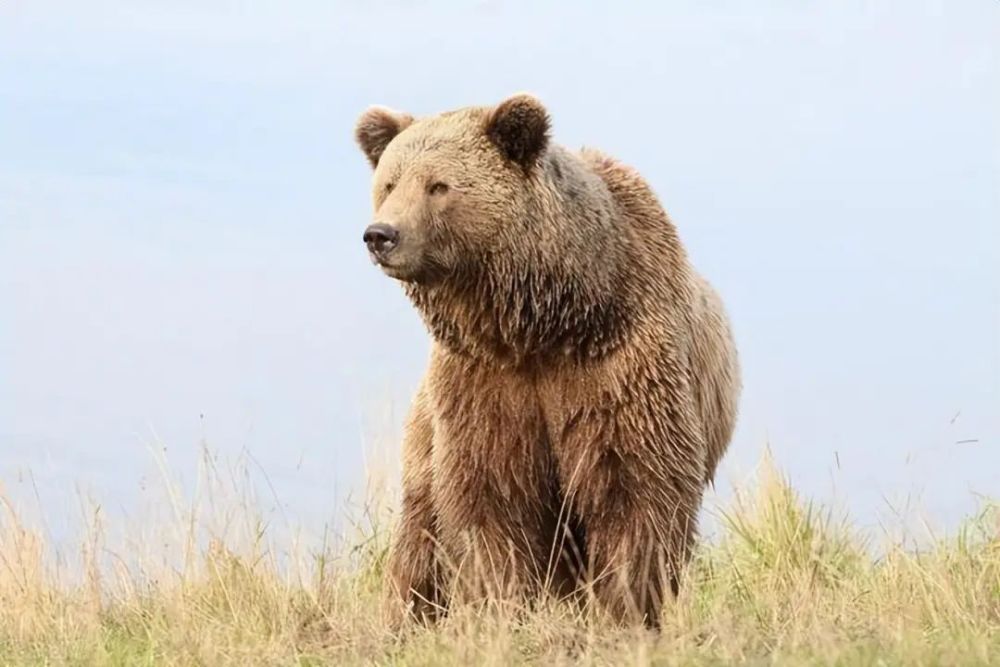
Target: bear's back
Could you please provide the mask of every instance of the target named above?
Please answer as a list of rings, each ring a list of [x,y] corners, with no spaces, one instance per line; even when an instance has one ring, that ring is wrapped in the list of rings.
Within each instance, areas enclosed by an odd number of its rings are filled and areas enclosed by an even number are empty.
[[[684,341],[683,349],[691,368],[693,388],[707,447],[707,457],[705,462],[706,482],[711,482],[717,465],[729,443],[734,429],[741,382],[736,350],[728,318],[721,300],[711,284],[689,264],[676,228],[646,181],[636,170],[596,150],[584,149],[579,155],[604,181],[634,230],[638,230],[649,243],[638,244],[653,251],[644,256],[651,261],[642,270],[666,269],[666,284],[671,287],[671,298],[655,308],[671,311],[670,323],[687,330],[674,341]]]
[[[686,256],[674,225],[648,183],[637,170],[602,152],[591,148],[584,148],[578,153],[579,157],[603,182],[624,216],[629,230],[637,236],[635,245],[644,259],[652,260],[646,268],[666,270],[672,282],[682,284],[688,282]]]

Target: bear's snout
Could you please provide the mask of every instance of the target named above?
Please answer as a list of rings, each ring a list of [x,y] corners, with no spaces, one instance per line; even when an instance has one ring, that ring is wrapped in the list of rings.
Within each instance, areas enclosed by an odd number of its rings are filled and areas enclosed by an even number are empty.
[[[363,240],[369,251],[376,259],[381,260],[393,250],[398,245],[399,237],[399,231],[393,226],[383,223],[374,223],[365,230],[363,236]]]

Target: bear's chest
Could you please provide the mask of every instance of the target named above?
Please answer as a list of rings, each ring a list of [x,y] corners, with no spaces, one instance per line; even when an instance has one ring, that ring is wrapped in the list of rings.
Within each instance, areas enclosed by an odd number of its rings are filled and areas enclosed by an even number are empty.
[[[550,430],[538,379],[529,374],[469,361],[463,360],[438,364],[432,376],[436,443],[439,447],[460,452],[464,458],[484,458],[497,463],[513,455],[524,455],[528,449],[545,448]]]
[[[529,376],[463,361],[454,364],[441,363],[434,365],[429,379],[433,409],[433,485],[437,515],[446,540],[456,538],[449,531],[489,524],[502,508],[511,525],[521,525],[529,519],[544,522],[558,505],[558,467],[551,441],[551,430],[537,382]]]
[[[575,441],[581,416],[595,413],[594,408],[611,400],[600,368],[588,368],[586,374],[565,369],[525,372],[450,356],[432,365],[431,381],[434,409],[434,447],[438,456],[454,458],[455,464],[468,468],[486,466],[500,474],[518,474],[522,463],[548,468],[558,459],[563,459],[567,443]]]

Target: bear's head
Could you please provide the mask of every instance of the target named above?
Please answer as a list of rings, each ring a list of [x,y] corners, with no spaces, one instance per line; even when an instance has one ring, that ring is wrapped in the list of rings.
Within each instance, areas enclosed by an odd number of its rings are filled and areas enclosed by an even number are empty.
[[[619,343],[628,327],[626,281],[630,243],[618,217],[619,209],[604,180],[588,162],[549,141],[549,116],[543,105],[531,95],[518,94],[492,107],[469,107],[421,119],[379,107],[369,108],[358,121],[355,137],[374,169],[374,217],[363,235],[371,258],[388,275],[401,281],[435,339],[453,351],[514,365],[551,355],[585,357],[601,355]]]
[[[362,236],[371,258],[389,276],[410,283],[429,285],[448,279],[466,280],[487,255],[499,253],[517,234],[535,199],[530,187],[549,142],[549,119],[545,107],[531,95],[518,94],[493,107],[471,107],[422,119],[381,107],[371,107],[360,116],[354,136],[374,169],[373,188],[374,217]]]

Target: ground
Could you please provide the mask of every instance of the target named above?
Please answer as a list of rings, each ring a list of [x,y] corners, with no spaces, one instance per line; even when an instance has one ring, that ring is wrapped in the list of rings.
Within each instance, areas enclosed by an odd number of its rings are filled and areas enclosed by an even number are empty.
[[[293,542],[275,544],[247,492],[231,492],[236,502],[220,513],[173,493],[172,524],[157,532],[148,522],[119,548],[109,546],[111,527],[103,526],[97,509],[79,552],[52,559],[50,546],[15,512],[12,503],[0,503],[0,664],[350,665],[355,664],[427,665],[590,664],[646,665],[821,664],[949,665],[1000,664],[1000,512],[990,503],[947,539],[927,541],[918,549],[909,538],[857,534],[850,523],[803,501],[770,465],[763,466],[755,487],[714,511],[720,529],[699,547],[680,599],[665,610],[661,634],[617,628],[595,613],[552,604],[537,609],[459,609],[436,628],[414,628],[400,637],[387,634],[378,617],[379,589],[388,536],[380,527],[392,524],[374,502],[344,545],[298,554]]]

